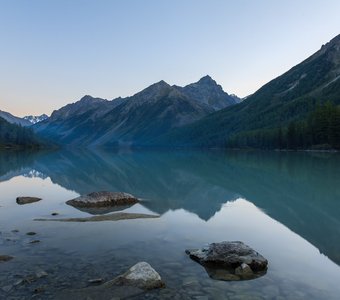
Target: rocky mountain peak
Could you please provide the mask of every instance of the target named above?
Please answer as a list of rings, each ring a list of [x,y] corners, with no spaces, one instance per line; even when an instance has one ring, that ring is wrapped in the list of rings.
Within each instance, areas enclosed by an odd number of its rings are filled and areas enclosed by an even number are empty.
[[[213,78],[208,75],[207,75],[203,77],[197,82],[197,84],[212,85],[217,85],[216,81],[212,79]]]
[[[170,91],[172,89],[170,85],[163,80],[160,81],[151,85],[140,92],[134,95],[133,98],[140,100],[138,101],[156,100],[162,97],[167,95]]]

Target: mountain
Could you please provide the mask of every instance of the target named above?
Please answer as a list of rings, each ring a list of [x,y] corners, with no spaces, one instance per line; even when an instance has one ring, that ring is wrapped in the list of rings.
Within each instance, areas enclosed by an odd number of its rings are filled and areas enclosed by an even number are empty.
[[[0,117],[4,119],[8,122],[12,124],[14,124],[24,126],[29,126],[33,125],[29,121],[19,117],[17,117],[7,112],[3,111],[0,110]]]
[[[224,108],[228,106],[236,104],[240,102],[240,100],[237,96],[233,95],[229,95],[223,91],[222,87],[215,82],[209,75],[207,75],[199,80],[198,82],[190,84],[184,87],[177,87],[178,89],[189,97],[207,105],[211,107],[215,110],[219,110]]]
[[[22,125],[13,124],[4,119],[5,118],[0,117],[0,149],[3,148],[37,148],[42,147],[44,143],[36,136],[31,128],[20,126]]]
[[[215,111],[219,107],[235,104],[237,101],[226,93],[222,89],[214,80],[207,76],[196,83],[185,87],[171,86],[164,81],[156,83],[130,97],[124,98],[119,98],[109,101],[104,99],[87,96],[78,101],[53,112],[50,118],[35,125],[34,130],[40,135],[57,141],[61,144],[76,146],[118,146],[143,145],[148,141],[160,136],[172,129],[192,123]]]
[[[26,116],[22,119],[24,119],[28,121],[32,124],[35,124],[42,121],[47,119],[49,117],[45,114],[43,114],[39,116],[31,116],[33,115]]]
[[[249,96],[240,103],[211,114],[197,122],[171,132],[165,136],[153,141],[153,145],[173,146],[224,147],[230,140],[242,135],[257,139],[261,139],[261,133],[282,127],[287,127],[290,122],[303,120],[320,104],[330,101],[336,104],[340,104],[340,35],[338,35],[314,54],[282,75],[271,81]]]

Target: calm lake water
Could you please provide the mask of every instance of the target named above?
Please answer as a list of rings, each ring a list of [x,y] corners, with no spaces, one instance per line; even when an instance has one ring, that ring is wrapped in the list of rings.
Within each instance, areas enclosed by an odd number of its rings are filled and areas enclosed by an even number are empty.
[[[109,280],[122,273],[139,261],[147,261],[158,271],[167,285],[165,289],[149,292],[138,298],[155,299],[340,299],[340,155],[315,153],[235,152],[158,152],[154,151],[122,152],[61,151],[40,153],[22,152],[0,152],[0,254],[15,256],[12,261],[0,263],[0,299],[66,299],[67,291],[86,287],[88,279],[99,278]],[[236,282],[217,281],[209,278],[203,267],[191,260],[185,253],[185,249],[198,248],[210,242],[239,241],[248,244],[268,259],[269,267],[266,275],[255,280]],[[102,190],[127,192],[143,199],[142,204],[137,204],[124,211],[159,215],[159,218],[131,220],[76,223],[34,221],[35,218],[53,218],[50,213],[57,212],[59,218],[86,217],[92,214],[66,205],[66,201],[79,195]],[[14,199],[21,195],[43,197],[41,202],[19,206]],[[45,271],[49,276],[36,279],[38,271]],[[38,233],[32,237],[25,234],[31,231]],[[32,240],[40,239],[40,243],[30,244]]]

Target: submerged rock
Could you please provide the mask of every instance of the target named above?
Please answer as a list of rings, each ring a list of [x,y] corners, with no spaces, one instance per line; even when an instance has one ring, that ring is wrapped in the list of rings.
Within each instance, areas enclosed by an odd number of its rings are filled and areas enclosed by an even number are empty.
[[[88,217],[80,218],[61,218],[63,219],[55,218],[38,218],[33,220],[36,221],[50,221],[69,222],[89,222],[110,221],[116,221],[123,220],[136,219],[155,218],[159,218],[159,216],[158,215],[154,215],[137,213],[127,213],[119,212],[121,213],[116,213],[105,215],[101,215]]]
[[[41,200],[43,199],[37,197],[33,197],[21,196],[22,197],[17,197],[16,200],[17,204],[21,205],[28,204],[40,201]]]
[[[102,215],[120,211],[124,210],[134,205],[135,203],[127,205],[102,206],[98,207],[74,207],[77,209],[83,212],[85,212],[92,215]]]
[[[6,262],[13,259],[13,257],[8,255],[0,255],[0,262]]]
[[[268,262],[262,255],[243,243],[238,241],[230,242],[213,243],[201,249],[185,250],[189,257],[203,265],[211,278],[221,280],[242,280],[253,279],[262,276],[266,273]]]
[[[110,192],[102,191],[100,192],[94,192],[87,195],[81,196],[66,202],[69,205],[76,207],[93,207],[114,206],[120,206],[134,204],[140,201],[135,197],[130,194],[121,192]]]
[[[108,287],[115,285],[124,285],[136,287],[144,290],[148,290],[153,289],[165,287],[165,285],[160,276],[147,262],[140,262],[135,265],[131,267],[128,271],[112,280],[104,284]]]

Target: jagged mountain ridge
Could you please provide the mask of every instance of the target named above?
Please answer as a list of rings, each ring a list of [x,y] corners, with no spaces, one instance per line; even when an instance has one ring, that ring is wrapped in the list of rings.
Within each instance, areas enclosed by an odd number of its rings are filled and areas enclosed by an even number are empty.
[[[26,127],[26,126],[30,126],[33,124],[27,120],[23,118],[17,117],[8,112],[2,111],[0,109],[0,117],[7,121],[8,122],[12,124],[14,124]]]
[[[305,119],[309,112],[314,110],[317,104],[331,101],[340,105],[340,35],[338,35],[314,54],[282,75],[274,79],[246,98],[240,104],[229,107],[209,115],[198,121],[182,128],[174,130],[150,143],[159,146],[196,147],[224,147],[232,136],[257,130],[262,130],[286,126],[291,121]]]
[[[218,107],[223,107],[237,103],[237,99],[230,96],[213,80],[208,75],[196,83],[185,87],[171,86],[164,81],[156,83],[130,97],[124,98],[119,98],[109,101],[105,99],[91,97],[87,95],[77,102],[69,104],[54,112],[48,120],[36,124],[34,128],[38,134],[50,138],[63,144],[78,146],[93,146],[102,145],[106,146],[129,145],[141,145],[150,140],[165,133],[174,128],[186,125],[198,120],[218,109]],[[207,89],[215,92],[208,98],[209,92],[203,91]]]
[[[231,105],[236,104],[241,101],[237,96],[224,93],[222,87],[215,82],[209,75],[206,75],[197,82],[188,85],[184,87],[176,87],[181,91],[185,93],[188,96],[214,108],[214,110],[219,110]]]
[[[30,116],[26,116],[22,119],[24,119],[28,121],[32,124],[35,124],[42,121],[46,120],[49,117],[45,114],[43,114],[38,116],[28,115]]]

